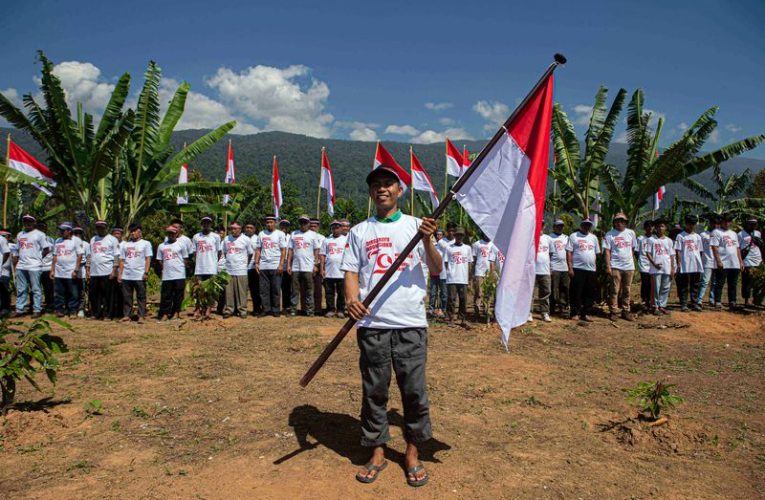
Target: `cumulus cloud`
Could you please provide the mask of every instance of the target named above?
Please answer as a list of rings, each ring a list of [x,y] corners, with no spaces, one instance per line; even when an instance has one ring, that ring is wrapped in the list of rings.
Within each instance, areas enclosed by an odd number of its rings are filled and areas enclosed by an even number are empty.
[[[421,144],[425,144],[443,142],[447,137],[455,140],[459,139],[468,140],[473,140],[473,136],[463,129],[461,128],[448,128],[440,133],[434,130],[426,130],[411,138],[412,143]]]
[[[348,137],[353,140],[374,142],[378,140],[378,136],[375,130],[381,126],[379,124],[375,123],[356,121],[336,121],[333,125],[334,129],[342,129],[349,130]],[[336,134],[336,135],[338,131],[334,130]]]
[[[725,129],[731,132],[732,133],[737,133],[741,131],[742,127],[732,123],[730,123],[725,125]]]
[[[91,63],[76,61],[66,61],[54,65],[53,72],[60,80],[70,107],[74,108],[78,102],[82,103],[84,110],[95,115],[100,115],[107,104],[115,87],[113,84],[103,81],[100,69]]]
[[[433,111],[440,111],[448,109],[453,107],[453,103],[447,102],[426,102],[425,105],[426,108]]]
[[[301,65],[294,65],[284,68],[280,68],[258,65],[237,73],[228,68],[220,67],[214,76],[206,80],[206,84],[217,91],[222,101],[232,111],[258,122],[264,122],[264,130],[278,130],[309,135],[322,138],[330,136],[330,127],[334,119],[325,109],[330,92],[327,84],[310,76],[310,69]]]
[[[455,124],[455,120],[451,118],[445,117],[438,119],[438,124],[445,126],[450,126]]]
[[[349,136],[352,140],[369,142],[373,142],[378,140],[378,136],[376,131],[371,128],[367,127],[363,127],[352,130],[349,134]]]
[[[492,130],[504,123],[510,112],[509,107],[505,104],[497,101],[491,102],[484,100],[480,100],[473,105],[473,110],[490,123],[484,125],[484,130]]]
[[[420,134],[420,131],[416,128],[410,125],[388,125],[383,133],[390,134],[416,136]]]

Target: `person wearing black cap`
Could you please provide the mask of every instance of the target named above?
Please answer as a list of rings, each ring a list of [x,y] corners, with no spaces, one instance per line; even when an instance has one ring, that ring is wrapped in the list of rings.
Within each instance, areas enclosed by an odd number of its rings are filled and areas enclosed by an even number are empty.
[[[640,290],[641,306],[641,313],[647,313],[652,310],[654,306],[653,295],[653,279],[650,270],[651,266],[646,253],[651,249],[650,240],[653,236],[654,224],[652,220],[648,220],[643,223],[644,234],[637,237],[637,248],[636,253],[641,282]]]
[[[152,244],[142,238],[142,229],[140,225],[134,224],[129,227],[129,239],[121,247],[118,274],[118,281],[121,285],[123,296],[123,313],[121,321],[126,322],[131,321],[131,315],[134,292],[136,297],[139,324],[146,318],[146,284],[153,254]]]
[[[698,219],[695,215],[685,215],[685,230],[676,236],[674,245],[677,261],[677,270],[676,281],[678,289],[678,295],[682,313],[692,309],[696,311],[701,311],[701,307],[698,303],[699,282],[703,271],[702,251],[703,245],[701,237],[695,230]],[[690,293],[690,303],[687,301]]]
[[[304,312],[308,316],[314,316],[314,294],[313,290],[314,284],[313,276],[315,265],[318,261],[319,243],[318,235],[310,229],[310,219],[306,214],[299,217],[300,229],[293,232],[290,239],[288,251],[288,269],[292,282],[292,291],[290,315],[295,316],[301,293],[303,293]]]
[[[10,281],[12,272],[11,265],[11,249],[8,240],[10,233],[3,228],[0,232],[0,252],[2,263],[0,275],[0,315],[7,315],[10,311],[11,304],[10,295]]]
[[[710,306],[714,306],[716,302],[714,289],[715,287],[715,273],[716,263],[710,243],[712,235],[720,226],[720,220],[719,216],[715,214],[707,216],[708,223],[707,230],[703,231],[700,235],[702,242],[702,251],[703,273],[700,280],[699,289],[697,300],[698,309],[702,309],[704,297],[708,288],[710,288],[709,302]]]
[[[726,214],[721,219],[720,228],[714,232],[710,240],[710,245],[716,263],[715,278],[715,297],[717,301],[716,308],[722,308],[722,294],[724,286],[727,280],[727,295],[729,308],[735,311],[737,299],[737,282],[743,266],[743,261],[737,234],[729,228],[732,217]]]
[[[744,300],[744,307],[750,307],[750,299],[753,295],[754,305],[761,306],[763,301],[763,288],[754,286],[754,271],[763,264],[763,242],[761,233],[757,229],[758,220],[754,217],[749,217],[744,223],[744,227],[738,234],[738,239],[744,266],[742,276],[742,296]]]
[[[50,253],[52,246],[45,234],[35,228],[36,219],[30,215],[26,215],[22,218],[23,230],[17,236],[18,255],[14,259],[14,264],[16,268],[16,308],[14,316],[23,316],[26,312],[27,302],[30,291],[32,295],[32,303],[33,319],[42,316],[42,297],[43,293],[41,281],[44,257]]]
[[[79,276],[84,250],[79,239],[73,238],[71,223],[65,222],[58,226],[61,235],[55,242],[54,246],[52,268],[50,275],[54,282],[55,293],[54,297],[55,305],[55,311],[58,317],[78,315],[79,305],[79,288],[76,282]]]
[[[188,255],[188,245],[183,241],[177,238],[179,231],[177,225],[172,224],[166,228],[166,240],[158,246],[156,258],[161,268],[161,298],[157,321],[162,321],[164,317],[168,320],[179,319],[185,291],[186,271]]]
[[[279,229],[285,234],[287,245],[285,255],[285,264],[281,281],[281,293],[282,309],[286,312],[291,308],[292,282],[291,277],[288,272],[287,266],[288,262],[286,257],[288,256],[291,240],[291,222],[287,219],[283,219],[279,221]]]
[[[254,256],[255,268],[259,276],[259,292],[264,314],[270,314],[275,317],[279,316],[281,312],[280,292],[282,287],[282,280],[287,250],[287,235],[276,227],[276,217],[268,214],[265,218],[265,229],[260,232],[254,242],[255,252]]]
[[[594,303],[594,292],[597,287],[596,274],[596,257],[601,251],[598,238],[590,232],[593,225],[591,219],[587,218],[581,221],[579,231],[571,234],[566,248],[567,252],[567,261],[571,280],[570,299],[571,303],[570,318],[574,319],[578,316],[579,320],[583,322],[593,322],[589,319],[588,314]]]
[[[86,262],[86,275],[89,280],[89,295],[91,316],[98,320],[102,320],[110,316],[112,307],[113,291],[119,265],[120,243],[116,237],[107,233],[107,224],[104,220],[95,221],[95,228],[96,234],[90,239],[90,257]]]
[[[466,320],[467,298],[467,288],[469,281],[469,271],[470,265],[473,261],[473,255],[471,247],[464,243],[465,231],[463,227],[457,227],[454,232],[455,239],[453,243],[447,247],[443,260],[443,264],[447,269],[448,309],[447,319],[451,324],[458,316],[461,326],[468,327]]]
[[[432,272],[440,272],[442,265],[441,255],[431,238],[438,226],[435,220],[427,218],[421,220],[404,214],[398,208],[398,201],[404,192],[400,175],[396,169],[383,164],[367,175],[369,194],[375,205],[375,215],[354,227],[349,233],[341,267],[345,274],[345,288],[348,312],[358,323],[357,339],[360,350],[360,367],[362,379],[361,444],[372,449],[370,461],[355,475],[357,480],[364,483],[374,482],[386,467],[385,444],[390,438],[387,411],[387,405],[392,363],[404,408],[404,434],[407,445],[404,461],[408,484],[415,487],[426,484],[429,476],[418,459],[418,446],[432,437],[425,371],[427,352],[427,322],[425,306],[426,284],[424,264]],[[422,234],[422,240],[391,279],[382,293],[368,308],[363,305],[363,300],[418,231]]]
[[[209,279],[217,274],[218,270],[218,262],[221,257],[221,239],[219,235],[212,230],[212,218],[208,216],[203,216],[200,221],[201,223],[201,231],[195,234],[192,239],[192,244],[195,250],[194,276],[201,281]],[[202,316],[209,319],[212,307],[204,311],[195,308],[194,315],[197,319]]]
[[[647,242],[651,249],[647,251],[646,255],[651,265],[651,274],[653,278],[654,290],[654,308],[653,312],[656,316],[669,314],[667,306],[672,280],[675,274],[676,264],[675,265],[674,243],[667,235],[667,222],[662,219],[655,221],[655,228],[656,234]]]
[[[568,235],[564,233],[564,221],[560,219],[556,219],[553,223],[553,232],[549,234],[550,240],[551,295],[550,302],[551,313],[565,315],[569,313],[569,299],[570,277],[568,272],[567,255],[566,248],[568,244]]]
[[[320,276],[323,280],[327,304],[327,310],[326,317],[345,318],[344,275],[340,268],[347,239],[342,233],[342,226],[339,220],[333,220],[330,225],[331,231],[330,236],[324,239],[319,250],[320,260]]]
[[[252,314],[258,316],[262,316],[263,311],[262,302],[260,296],[260,279],[254,256],[258,242],[258,235],[255,222],[250,221],[244,225],[243,234],[250,239],[251,247],[253,258],[250,259],[247,270],[248,288],[252,305]]]

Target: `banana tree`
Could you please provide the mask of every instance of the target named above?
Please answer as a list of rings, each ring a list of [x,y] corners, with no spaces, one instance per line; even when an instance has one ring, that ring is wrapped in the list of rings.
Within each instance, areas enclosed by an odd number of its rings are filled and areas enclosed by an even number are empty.
[[[765,140],[765,135],[757,135],[732,143],[710,153],[700,153],[703,146],[717,126],[714,116],[719,108],[713,107],[704,112],[685,132],[682,137],[658,154],[658,146],[664,119],[659,119],[655,129],[650,125],[651,114],[643,111],[644,94],[639,88],[634,93],[628,106],[627,127],[628,154],[627,167],[623,177],[614,165],[608,165],[603,169],[601,178],[608,194],[608,203],[612,210],[617,209],[625,212],[629,220],[630,227],[634,227],[638,220],[646,214],[640,212],[646,204],[661,186],[672,183],[678,183],[756,147]]]
[[[716,214],[730,212],[738,214],[748,211],[759,211],[765,203],[765,198],[754,198],[746,196],[742,196],[751,182],[751,174],[748,168],[740,174],[731,174],[726,177],[722,174],[720,164],[713,166],[713,173],[712,177],[713,187],[709,189],[699,182],[691,178],[684,180],[683,185],[692,191],[703,200],[708,210]]]
[[[601,86],[596,94],[592,113],[584,142],[584,156],[573,125],[560,105],[556,103],[553,111],[552,126],[555,157],[555,165],[551,172],[556,185],[556,194],[552,202],[555,210],[571,211],[582,217],[589,217],[593,202],[600,190],[599,176],[605,165],[605,161],[619,116],[623,107],[627,90],[620,89],[610,107],[607,110],[608,88]]]

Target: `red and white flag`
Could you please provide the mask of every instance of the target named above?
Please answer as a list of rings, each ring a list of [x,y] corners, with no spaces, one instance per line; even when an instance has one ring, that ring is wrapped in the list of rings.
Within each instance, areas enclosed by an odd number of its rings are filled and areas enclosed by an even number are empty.
[[[327,211],[330,216],[334,216],[335,191],[332,172],[326,151],[326,148],[322,148],[321,166],[320,189],[322,188],[326,189],[327,195]]]
[[[230,184],[234,184],[236,180],[236,175],[232,145],[231,141],[229,141],[227,160],[226,166],[225,177],[224,182]],[[223,198],[223,205],[227,205],[230,201],[230,195],[225,194]]]
[[[178,181],[178,185],[183,185],[188,183],[188,164],[184,164],[181,168],[179,174]],[[177,195],[177,204],[179,205],[188,204],[189,199],[187,193],[182,194],[184,195]]]
[[[467,149],[466,145],[463,145],[463,152],[462,157],[463,161],[462,166],[460,173],[460,178],[467,171],[470,166],[471,163],[469,159],[469,152]]]
[[[281,186],[276,154],[273,156],[272,179],[272,193],[274,210],[274,214],[278,219],[280,208],[283,202]]]
[[[373,170],[379,166],[384,165],[396,171],[399,178],[403,183],[404,192],[410,186],[412,181],[411,176],[406,170],[402,168],[392,156],[384,147],[380,142],[378,142],[373,166]]]
[[[412,180],[412,189],[419,191],[424,191],[429,193],[433,210],[439,205],[439,199],[435,188],[428,173],[424,168],[419,160],[414,153],[412,148],[410,148],[410,157]]]
[[[511,329],[528,321],[535,281],[535,261],[543,218],[548,167],[553,97],[553,78],[551,74],[546,81],[538,87],[504,130],[500,138],[488,151],[475,172],[457,193],[457,199],[471,217],[506,257],[508,265],[503,266],[497,289],[495,314],[503,333],[502,339],[506,348]]]
[[[654,206],[653,210],[655,211],[659,210],[662,201],[663,201],[666,190],[665,186],[660,186],[660,187],[657,192],[654,196]]]
[[[53,180],[54,175],[49,169],[30,154],[9,139],[8,160],[8,167],[30,177],[36,178],[44,181],[51,186],[55,187],[57,183]],[[47,188],[34,182],[32,185],[49,196],[53,194]]]
[[[456,177],[460,177],[462,173],[463,160],[463,156],[448,138],[446,140],[446,168],[447,174]]]

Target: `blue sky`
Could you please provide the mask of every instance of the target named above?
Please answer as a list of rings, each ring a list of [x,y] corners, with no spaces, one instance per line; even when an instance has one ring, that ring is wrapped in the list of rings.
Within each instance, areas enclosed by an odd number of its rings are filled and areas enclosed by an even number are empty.
[[[13,98],[35,90],[35,50],[41,48],[56,64],[71,99],[84,101],[87,109],[100,111],[113,83],[125,70],[133,76],[133,89],[138,87],[148,59],[155,59],[164,70],[163,97],[168,99],[177,82],[187,80],[192,86],[184,128],[211,127],[233,117],[240,122],[239,133],[278,129],[324,137],[434,142],[444,137],[487,138],[560,50],[570,62],[557,72],[556,98],[574,120],[583,121],[598,85],[605,84],[610,90],[644,88],[647,108],[666,118],[663,143],[667,144],[709,106],[719,105],[719,130],[710,147],[765,131],[765,46],[761,29],[765,24],[765,2],[760,0],[731,2],[709,0],[621,2],[609,1],[573,2],[425,2],[323,2],[296,0],[285,2],[151,2],[7,1],[0,22],[3,43],[0,47],[0,91]],[[746,155],[765,159],[765,147]]]

